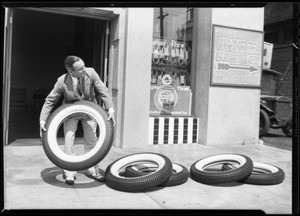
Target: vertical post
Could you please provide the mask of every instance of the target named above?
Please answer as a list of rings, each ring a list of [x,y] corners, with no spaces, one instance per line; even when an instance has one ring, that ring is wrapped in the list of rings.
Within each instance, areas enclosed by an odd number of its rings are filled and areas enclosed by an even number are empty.
[[[122,81],[122,100],[122,118],[120,132],[122,134],[120,142],[121,142],[122,148],[144,148],[148,146],[149,113],[150,103],[151,62],[152,44],[153,22],[153,8],[128,8],[126,12],[126,30],[124,33],[125,46],[124,47],[124,73]]]
[[[6,145],[8,144],[8,139],[9,117],[9,110],[10,102],[9,104],[10,94],[10,87],[11,65],[11,56],[12,40],[12,36],[13,14],[13,10],[9,8],[5,8],[5,26],[4,43],[3,70],[3,84],[2,82],[3,90],[2,94],[3,98],[2,101],[3,111],[2,116],[3,114],[3,144]]]
[[[207,144],[208,113],[209,91],[210,76],[211,48],[211,32],[212,27],[211,23],[212,15],[212,8],[194,8],[193,41],[192,47],[191,76],[191,87],[193,92],[192,107],[192,112],[195,116],[199,118],[199,132],[198,136],[199,138],[198,143]]]
[[[108,63],[107,65],[108,59],[108,46],[109,40],[108,42],[109,36],[109,21],[106,21],[105,28],[105,32],[104,49],[104,84],[107,84],[108,81],[108,87],[112,86],[111,85],[110,81],[109,83],[108,80]]]
[[[163,9],[161,6],[160,11],[160,18],[159,16],[160,20],[160,37],[163,38],[164,34],[163,19],[164,21]]]

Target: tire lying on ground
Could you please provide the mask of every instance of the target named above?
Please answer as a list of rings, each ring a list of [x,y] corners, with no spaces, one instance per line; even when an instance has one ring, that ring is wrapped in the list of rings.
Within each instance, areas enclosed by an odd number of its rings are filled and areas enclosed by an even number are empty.
[[[273,185],[282,183],[285,177],[285,175],[284,171],[280,168],[269,164],[257,162],[253,162],[253,170],[250,176],[247,177],[239,181],[249,184],[262,185]],[[228,170],[233,169],[235,168],[234,164],[226,163],[222,165],[222,170]]]
[[[108,153],[111,148],[113,140],[113,124],[112,120],[107,120],[108,116],[107,112],[101,107],[97,104],[93,102],[87,101],[79,101],[72,104],[64,104],[57,108],[48,118],[45,126],[46,130],[42,135],[43,147],[46,154],[50,161],[59,167],[67,170],[76,171],[87,169],[99,163]],[[100,131],[98,140],[95,146],[92,150],[85,154],[78,156],[73,156],[65,154],[60,148],[57,141],[57,132],[60,126],[68,117],[80,114],[87,114],[95,119],[99,127],[99,131]]]
[[[235,154],[218,154],[220,155],[215,155],[203,158],[193,163],[190,169],[191,177],[196,181],[206,184],[217,184],[233,182],[238,181],[247,177],[250,175],[253,169],[253,164],[252,160],[248,157],[243,155]],[[218,165],[222,165],[229,162],[233,162],[238,164],[235,169],[225,170],[220,169],[211,171],[208,171],[208,168]]]
[[[129,192],[137,192],[144,191],[156,186],[160,185],[165,182],[169,179],[172,173],[172,164],[168,157],[160,154],[154,153],[139,153],[135,154],[132,154],[121,158],[115,161],[108,166],[106,170],[105,177],[107,185],[112,188],[117,190]],[[134,177],[125,177],[120,174],[125,172],[126,167],[131,166],[138,164],[143,161],[147,161],[156,164],[157,168],[156,170],[147,175],[140,176]]]
[[[169,179],[165,182],[158,186],[174,186],[179,185],[184,183],[188,180],[189,174],[188,169],[184,166],[177,163],[172,163],[172,173]],[[130,177],[134,177],[143,176],[155,171],[157,168],[156,164],[148,163],[139,163],[139,164],[132,166],[128,166],[125,170],[125,176]]]

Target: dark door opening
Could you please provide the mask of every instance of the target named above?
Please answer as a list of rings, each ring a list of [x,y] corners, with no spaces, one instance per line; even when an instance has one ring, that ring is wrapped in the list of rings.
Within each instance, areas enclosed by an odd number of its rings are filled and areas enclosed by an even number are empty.
[[[11,66],[10,102],[9,117],[9,122],[8,143],[11,143],[18,139],[39,138],[39,116],[41,108],[45,98],[53,87],[58,77],[67,72],[64,68],[64,60],[67,55],[76,55],[80,57],[84,60],[87,67],[93,67],[99,74],[103,81],[104,75],[104,48],[106,21],[95,19],[57,14],[20,9],[13,9],[13,22],[12,43]]]

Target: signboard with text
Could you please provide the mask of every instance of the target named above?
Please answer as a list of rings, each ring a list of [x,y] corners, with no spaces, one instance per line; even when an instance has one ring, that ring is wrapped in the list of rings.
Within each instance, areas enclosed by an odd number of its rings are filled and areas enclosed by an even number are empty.
[[[222,26],[217,25],[213,25],[212,57],[211,80],[211,85],[232,86],[249,87],[260,88],[261,84],[262,63],[263,47],[263,32]]]
[[[191,115],[191,101],[192,95],[191,90],[189,86],[174,86],[165,85],[161,86],[151,86],[150,89],[150,114],[156,114],[160,115],[166,113],[163,111],[169,107],[165,108],[164,106],[168,105],[172,105],[172,109],[169,109],[169,114],[172,115]],[[165,102],[171,102],[169,103],[164,104],[166,103]]]
[[[273,44],[272,43],[264,42],[263,60],[263,69],[270,69],[272,60],[273,46]]]

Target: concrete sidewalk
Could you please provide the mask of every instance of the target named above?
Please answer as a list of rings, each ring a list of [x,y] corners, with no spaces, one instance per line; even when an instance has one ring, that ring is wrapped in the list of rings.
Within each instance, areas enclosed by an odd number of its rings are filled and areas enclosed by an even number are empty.
[[[250,209],[261,210],[268,214],[292,214],[292,152],[262,145],[216,146],[206,146],[198,144],[154,145],[142,150],[136,149],[124,150],[114,147],[100,164],[101,169],[105,170],[107,166],[115,160],[128,154],[144,152],[154,152],[166,155],[173,162],[184,165],[189,169],[195,161],[211,155],[225,153],[234,153],[246,155],[254,161],[272,164],[281,168],[285,173],[285,180],[279,185],[264,186],[245,184],[236,182],[218,185],[207,185],[197,182],[190,178],[182,185],[171,187],[159,187],[147,192],[135,193],[129,193],[115,190],[110,188],[103,183],[98,182],[89,177],[86,170],[78,172],[74,186],[66,185],[62,176],[62,170],[52,163],[45,154],[39,139],[26,140],[33,145],[26,145],[22,139],[4,147],[4,209],[230,209],[239,210]]]

